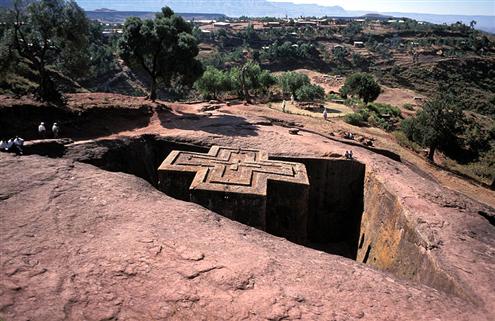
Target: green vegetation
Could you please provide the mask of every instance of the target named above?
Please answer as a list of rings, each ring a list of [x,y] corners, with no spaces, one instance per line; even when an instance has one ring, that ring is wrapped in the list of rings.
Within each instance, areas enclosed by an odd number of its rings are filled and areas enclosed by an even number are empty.
[[[202,73],[202,66],[195,58],[199,52],[196,39],[192,34],[192,26],[181,17],[177,16],[170,8],[164,7],[154,20],[142,20],[136,17],[128,18],[125,23],[123,35],[119,43],[120,55],[129,64],[146,72],[151,79],[150,93],[148,98],[154,101],[156,97],[156,92],[159,84],[170,85],[174,79],[182,84],[192,84]]]
[[[278,40],[266,49],[262,50],[260,54],[260,60],[267,60],[271,62],[275,62],[279,61],[285,63],[294,61],[298,61],[302,59],[308,59],[315,55],[319,54],[318,53],[312,44],[302,42],[294,43],[287,41],[281,43]]]
[[[201,78],[196,81],[195,86],[198,91],[206,98],[212,98],[217,99],[220,93],[230,91],[232,87],[230,75],[227,73],[213,67],[209,66],[203,74]]]
[[[360,107],[357,112],[350,114],[346,115],[345,120],[347,123],[357,126],[371,126],[381,128],[387,131],[391,131],[395,129],[398,123],[401,118],[401,113],[399,108],[386,104],[374,103],[370,103]]]
[[[291,95],[296,97],[297,90],[306,85],[310,85],[310,81],[309,77],[304,74],[296,72],[286,72],[278,77],[278,82],[281,88],[284,95]]]
[[[206,98],[212,98],[217,99],[222,95],[228,93],[234,93],[243,98],[249,99],[251,93],[266,94],[269,88],[276,83],[276,79],[268,70],[262,70],[260,66],[253,62],[248,62],[240,68],[236,67],[232,68],[228,71],[223,71],[211,66],[208,67],[201,78],[195,84],[196,89]]]
[[[54,84],[52,67],[57,64],[59,69],[73,73],[77,76],[82,75],[88,69],[87,58],[89,39],[89,23],[83,11],[74,1],[54,0],[42,0],[38,2],[33,2],[24,7],[20,1],[15,2],[14,9],[6,15],[8,28],[3,31],[3,44],[2,57],[10,62],[16,61],[25,65],[28,70],[24,69],[37,82],[36,95],[41,99],[47,101],[62,102],[62,97]],[[4,51],[7,46],[7,55]]]
[[[440,96],[426,102],[422,110],[415,117],[406,119],[402,123],[402,128],[407,138],[424,146],[429,148],[428,159],[433,162],[435,150],[440,147],[445,148],[452,144],[456,144],[457,136],[462,130],[462,122],[463,116],[462,111],[455,102],[452,96]]]
[[[367,124],[369,116],[369,111],[365,108],[361,108],[356,112],[349,114],[345,116],[345,121],[350,124],[356,126],[363,126]]]
[[[344,85],[341,89],[341,94],[344,96],[350,95],[357,96],[362,99],[366,103],[376,100],[381,92],[381,88],[371,75],[366,73],[356,73],[348,77]]]
[[[323,88],[317,85],[307,84],[302,86],[296,90],[296,96],[298,100],[303,101],[309,101],[320,100],[324,99],[325,95],[325,92]]]

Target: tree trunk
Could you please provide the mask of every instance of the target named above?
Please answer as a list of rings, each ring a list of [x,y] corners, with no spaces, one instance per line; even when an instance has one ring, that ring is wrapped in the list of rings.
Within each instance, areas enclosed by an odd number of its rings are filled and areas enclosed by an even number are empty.
[[[436,148],[436,146],[432,145],[434,146],[430,146],[429,152],[427,158],[428,156],[428,159],[432,162],[434,162],[434,155]]]
[[[39,70],[39,81],[38,85],[37,94],[41,100],[49,102],[62,103],[62,97],[60,93],[56,90],[54,81],[50,77],[48,71],[46,71],[44,67],[39,67],[38,72]]]
[[[251,102],[250,99],[249,92],[246,86],[245,75],[245,68],[244,66],[241,70],[241,85],[244,97],[244,98],[248,104],[249,103]]]
[[[154,78],[153,77],[152,82],[149,95],[148,98],[149,99],[154,102],[156,102],[155,101],[157,97],[157,93],[156,95],[157,88],[156,79]]]

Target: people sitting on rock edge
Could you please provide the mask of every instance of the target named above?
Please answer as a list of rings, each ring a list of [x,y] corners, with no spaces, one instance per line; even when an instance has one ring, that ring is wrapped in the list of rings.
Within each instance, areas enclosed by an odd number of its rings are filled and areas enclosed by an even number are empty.
[[[8,151],[8,140],[3,140],[3,138],[0,142],[0,151]]]
[[[38,127],[38,132],[42,138],[45,138],[46,136],[46,129],[44,121],[43,123],[42,121]]]
[[[18,136],[17,135],[14,139],[14,143],[19,146],[23,146],[24,142],[24,139],[23,139]]]
[[[53,136],[54,138],[58,138],[58,134],[59,136],[60,129],[57,123],[55,122],[52,127]]]
[[[8,140],[6,145],[7,145],[5,149],[8,152],[15,152],[17,156],[18,155],[22,155],[22,148],[19,147],[15,142],[15,138],[12,138]]]
[[[345,158],[349,160],[352,160],[353,159],[353,155],[352,151],[346,151],[345,154]]]
[[[350,132],[345,132],[344,137],[344,138],[352,140],[354,139],[354,135]]]
[[[16,136],[13,142],[14,143],[14,147],[16,154],[21,155],[23,155],[23,148],[22,148],[24,143],[24,139],[23,139],[18,136]]]

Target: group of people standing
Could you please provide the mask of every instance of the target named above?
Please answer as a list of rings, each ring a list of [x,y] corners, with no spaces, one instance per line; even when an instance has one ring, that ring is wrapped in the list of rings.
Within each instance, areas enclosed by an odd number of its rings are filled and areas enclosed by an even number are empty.
[[[24,139],[16,135],[15,138],[5,139],[0,139],[0,151],[5,152],[13,152],[17,155],[23,155],[23,151]],[[47,129],[44,122],[41,122],[38,126],[38,133],[41,138],[48,138]],[[60,133],[60,128],[57,122],[54,122],[51,128],[52,138],[58,138]]]
[[[47,136],[47,130],[44,122],[41,122],[38,127],[38,132],[41,138],[46,138]],[[57,122],[54,122],[51,128],[53,138],[58,138],[60,132],[60,128]]]

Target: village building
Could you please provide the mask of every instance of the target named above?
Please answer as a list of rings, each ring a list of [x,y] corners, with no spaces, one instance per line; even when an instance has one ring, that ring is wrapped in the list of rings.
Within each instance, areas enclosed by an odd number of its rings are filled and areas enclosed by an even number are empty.
[[[217,22],[213,23],[213,26],[217,28],[230,28],[231,26],[231,24],[227,22]]]

